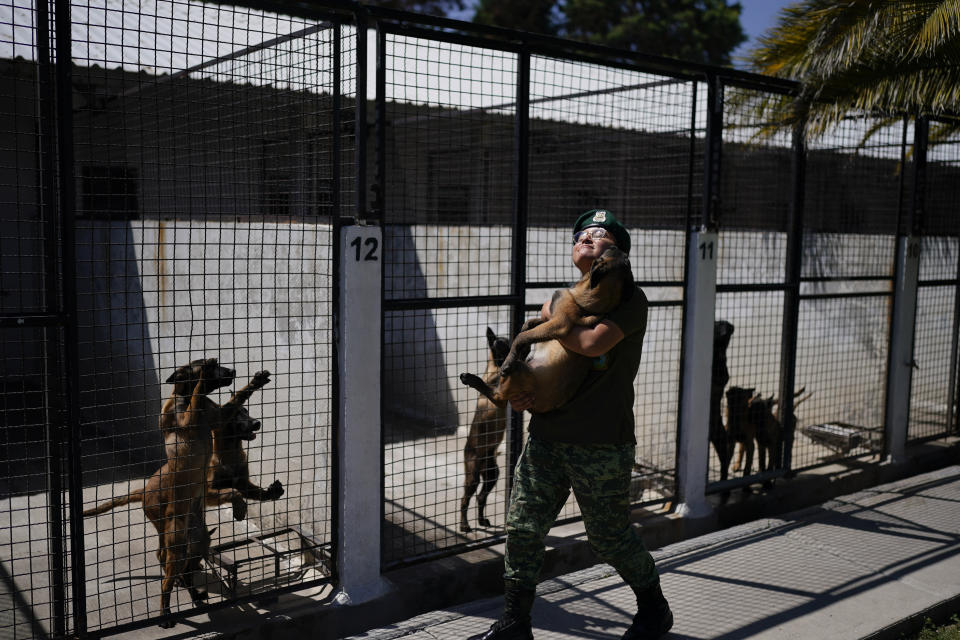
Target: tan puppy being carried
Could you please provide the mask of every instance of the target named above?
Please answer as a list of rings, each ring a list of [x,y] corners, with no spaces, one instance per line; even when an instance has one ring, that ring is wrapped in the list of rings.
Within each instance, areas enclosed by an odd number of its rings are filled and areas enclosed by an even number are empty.
[[[528,320],[514,340],[511,349],[500,370],[500,380],[495,390],[476,375],[468,373],[460,374],[461,382],[477,390],[499,407],[505,406],[509,397],[533,393],[534,397],[533,414],[546,412],[564,405],[579,388],[591,366],[591,359],[567,349],[558,339],[567,336],[574,327],[595,325],[634,293],[635,288],[629,260],[624,252],[615,247],[610,247],[594,261],[590,269],[573,287],[556,291],[551,302],[551,317],[548,321],[540,317]],[[533,343],[542,343],[530,361],[524,360]]]

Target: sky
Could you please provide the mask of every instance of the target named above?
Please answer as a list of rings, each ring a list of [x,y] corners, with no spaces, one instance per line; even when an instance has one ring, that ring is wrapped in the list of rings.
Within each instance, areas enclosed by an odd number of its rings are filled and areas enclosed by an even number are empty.
[[[757,38],[776,23],[777,17],[781,8],[791,3],[794,0],[739,0],[742,7],[741,18],[741,25],[749,39],[732,52],[734,56],[743,55],[755,44]],[[475,0],[465,0],[466,7],[463,11],[451,13],[450,17],[463,20],[470,20],[474,12]],[[735,60],[733,65],[738,67],[743,65]]]
[[[792,3],[792,0],[739,0],[742,7],[741,16],[741,26],[749,39],[732,52],[734,57],[743,55],[755,45],[757,38],[770,28],[775,25],[781,8]],[[735,66],[741,66],[741,64],[735,60]]]

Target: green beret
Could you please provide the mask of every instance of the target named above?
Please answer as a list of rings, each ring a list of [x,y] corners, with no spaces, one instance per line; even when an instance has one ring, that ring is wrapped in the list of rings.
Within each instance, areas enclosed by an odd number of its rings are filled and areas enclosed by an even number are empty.
[[[582,229],[595,226],[603,228],[610,232],[613,236],[616,242],[616,246],[625,253],[629,253],[630,245],[630,237],[628,232],[624,226],[617,220],[609,210],[603,209],[592,209],[580,215],[575,223],[573,231],[574,235]]]

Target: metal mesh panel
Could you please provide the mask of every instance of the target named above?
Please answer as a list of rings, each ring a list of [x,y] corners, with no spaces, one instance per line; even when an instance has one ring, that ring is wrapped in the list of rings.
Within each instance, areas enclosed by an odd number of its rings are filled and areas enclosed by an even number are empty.
[[[430,245],[443,244],[446,239],[455,249],[459,236],[464,235],[459,225],[495,224],[508,226],[512,219],[513,189],[513,135],[516,92],[516,55],[505,52],[388,34],[386,38],[387,72],[385,94],[388,127],[386,136],[387,190],[385,221],[389,223],[420,224],[446,223],[442,238],[432,239]],[[432,283],[433,295],[450,295],[442,284]],[[509,250],[510,239],[501,236],[490,241]],[[500,232],[474,228],[473,233],[480,238]],[[409,293],[393,287],[393,294]]]
[[[779,292],[738,291],[718,294],[715,318],[733,324],[733,332],[726,354],[729,381],[721,401],[721,415],[729,436],[740,434],[729,470],[730,477],[746,477],[756,473],[760,470],[760,442],[764,443],[764,471],[774,468],[772,458],[782,437],[782,430],[774,428],[774,423],[763,424],[748,418],[746,403],[738,404],[739,400],[734,400],[732,411],[728,411],[731,395],[737,399],[737,392],[729,392],[732,387],[746,390],[745,401],[757,397],[768,400],[777,396],[780,380],[780,364],[783,318],[783,294]],[[713,447],[709,457],[708,482],[715,482],[722,479],[720,457]],[[750,457],[750,448],[755,448],[755,453]],[[767,443],[773,444],[767,454]]]
[[[334,26],[252,10],[162,1],[147,15],[126,4],[77,2],[73,9],[74,55],[74,125],[78,222],[75,284],[78,298],[80,394],[85,508],[153,485],[160,468],[178,485],[85,520],[88,628],[95,631],[123,625],[138,626],[161,613],[158,595],[157,532],[179,527],[180,533],[216,528],[208,549],[176,552],[203,557],[202,582],[209,583],[214,603],[326,578],[331,538],[331,285],[334,172],[352,173],[352,168],[334,155]],[[259,370],[270,370],[273,380],[245,404],[260,429],[239,438],[214,432],[214,446],[245,449],[245,457],[216,487],[243,492],[247,514],[230,495],[209,493],[204,519],[147,519],[152,504],[205,498],[194,477],[207,466],[186,456],[203,447],[203,438],[167,436],[166,450],[157,422],[175,369],[195,359],[213,357],[236,372],[236,382],[209,394],[209,399],[222,405]],[[194,605],[183,588],[173,590],[173,611],[187,613]],[[252,429],[254,423],[233,420],[223,429]]]
[[[384,362],[385,511],[383,561],[387,567],[493,539],[502,532],[506,470],[501,411],[493,424],[473,424],[478,393],[460,383],[460,372],[483,374],[488,360],[487,328],[509,341],[510,309],[500,306],[477,306],[470,298],[509,295],[512,279],[514,164],[513,145],[517,58],[514,54],[387,33],[385,54],[385,239],[384,294],[385,299]],[[493,526],[477,526],[476,495],[469,498],[468,532],[460,530],[460,505],[465,483],[465,446],[490,429],[496,433],[489,447],[481,447],[502,473],[488,499],[485,514]],[[436,309],[436,298],[456,299]]]
[[[50,383],[44,374],[47,367],[45,350],[57,346],[56,330],[3,328],[0,332],[3,346],[2,385],[0,389],[0,636],[11,638],[29,638],[44,637],[65,629],[63,615],[65,603],[64,584],[64,501],[59,491],[51,494],[52,482],[65,487],[65,477],[58,471],[66,466],[57,442],[50,441],[51,429],[44,428],[53,420],[45,390]]]
[[[562,283],[575,281],[580,275],[569,259],[572,223],[580,212],[595,207],[608,207],[630,229],[632,244],[630,255],[633,272],[650,299],[666,304],[650,308],[643,358],[635,389],[637,456],[632,499],[636,502],[656,502],[668,499],[675,489],[676,395],[678,388],[680,342],[676,335],[682,315],[676,305],[681,292],[670,284],[682,284],[685,238],[683,231],[703,181],[694,177],[695,167],[702,165],[703,122],[694,120],[699,114],[697,84],[656,75],[586,63],[532,56],[530,79],[530,163],[527,262],[528,304],[538,307]],[[567,520],[580,514],[572,497],[559,516]]]
[[[0,312],[5,320],[0,332],[0,636],[7,638],[31,638],[65,634],[71,629],[64,613],[69,605],[65,558],[65,458],[61,446],[66,440],[59,409],[63,403],[58,375],[63,332],[55,315],[60,309],[56,272],[57,236],[54,178],[53,77],[44,33],[50,34],[50,24],[42,24],[33,7],[6,0],[0,3],[0,156]]]
[[[943,382],[951,380],[951,368],[956,366],[957,332],[956,303],[958,267],[958,238],[928,237],[922,240],[913,358],[916,365],[912,375],[908,439],[921,439],[944,436],[952,430],[955,413],[949,405],[955,397],[949,385]]]
[[[954,361],[953,355],[955,327],[954,319],[955,286],[927,286],[918,288],[916,331],[914,342],[914,360],[917,366],[912,375],[908,439],[921,439],[948,435],[950,413],[948,409],[949,387],[943,382],[950,379],[950,368]]]
[[[901,124],[884,126],[874,119],[850,118],[822,137],[808,142],[804,222],[807,229],[829,233],[896,234],[902,209],[911,199],[909,174],[901,171],[905,150],[904,141],[913,141],[913,127]]]
[[[921,221],[923,233],[932,236],[960,235],[960,218],[956,214],[956,204],[960,199],[960,136],[954,135],[930,144],[927,152],[926,187],[923,216]],[[931,126],[932,135],[937,135],[938,124],[934,122]]]
[[[635,503],[648,504],[669,502],[676,492],[676,473],[677,411],[680,388],[680,355],[682,336],[682,303],[668,295],[664,295],[665,300],[653,302],[649,310],[648,322],[644,345],[644,352],[635,386],[634,412],[636,423],[637,452],[630,498]],[[653,291],[647,289],[648,296]]]
[[[882,295],[819,297],[801,296],[798,325],[796,384],[812,395],[795,412],[796,430],[792,456],[792,469],[800,470],[844,458],[881,453],[883,446],[883,428],[886,369],[889,334],[889,297]]]
[[[357,97],[359,84],[366,80],[359,68],[357,46],[358,33],[354,26],[345,24],[334,24],[334,39],[339,33],[339,47],[334,49],[334,53],[339,53],[339,65],[332,67],[331,71],[338,74],[340,100],[330,112],[331,124],[337,123],[337,127],[331,127],[332,137],[331,142],[338,147],[338,153],[333,153],[337,148],[331,149],[331,156],[338,158],[339,162],[331,162],[331,171],[335,177],[331,180],[334,190],[339,183],[339,210],[333,212],[342,216],[355,215],[357,198],[357,138],[355,134],[357,127]]]
[[[700,193],[701,181],[692,178],[691,169],[697,150],[693,143],[695,83],[646,73],[572,61],[535,56],[531,58],[530,85],[530,143],[529,218],[532,226],[555,225],[570,227],[577,214],[593,207],[610,208],[627,227],[683,229],[690,209],[692,192]]]
[[[508,337],[511,313],[507,307],[478,307],[387,312],[384,320],[384,358],[385,372],[383,393],[406,404],[384,414],[384,494],[383,564],[397,564],[490,538],[501,533],[504,521],[506,473],[506,410],[493,410],[489,416],[478,414],[478,393],[460,384],[459,373],[468,372],[484,375],[490,354],[486,337],[488,327],[498,336]],[[483,474],[484,479],[499,478],[488,497],[484,514],[491,526],[478,525],[476,495],[467,496],[469,533],[460,530],[460,504],[465,495],[465,448],[468,443],[479,452],[478,463],[492,463],[497,469]]]
[[[763,97],[763,93],[727,85],[724,89],[725,110],[721,170],[719,221],[723,229],[768,229],[780,231],[787,231],[792,194],[792,160],[791,137],[788,133],[779,132],[767,137],[758,137],[762,124],[734,105],[754,103]]]
[[[832,132],[809,143],[804,218],[803,250],[795,380],[797,387],[804,387],[811,396],[796,412],[796,428],[792,454],[792,468],[799,469],[820,465],[832,460],[881,453],[883,446],[884,402],[889,340],[889,317],[897,230],[902,212],[909,201],[911,180],[900,172],[912,127],[901,124],[883,126],[877,121],[857,118],[846,120]]]

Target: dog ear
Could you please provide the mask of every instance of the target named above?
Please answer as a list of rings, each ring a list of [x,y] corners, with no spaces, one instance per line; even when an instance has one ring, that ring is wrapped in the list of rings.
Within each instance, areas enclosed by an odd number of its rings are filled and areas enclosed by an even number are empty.
[[[589,278],[590,276],[589,284],[590,288],[596,287],[599,282],[609,269],[606,261],[603,260],[602,257],[595,259],[590,269]]]
[[[492,349],[496,339],[496,335],[495,334],[490,327],[486,327],[486,337],[488,342],[488,346]]]

